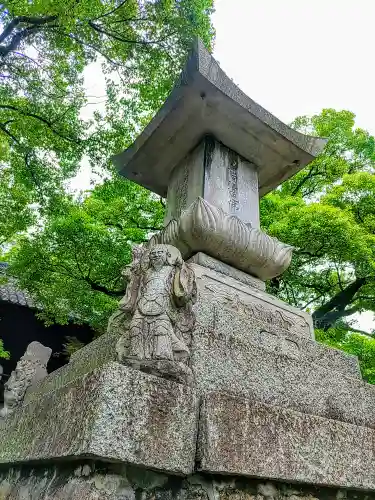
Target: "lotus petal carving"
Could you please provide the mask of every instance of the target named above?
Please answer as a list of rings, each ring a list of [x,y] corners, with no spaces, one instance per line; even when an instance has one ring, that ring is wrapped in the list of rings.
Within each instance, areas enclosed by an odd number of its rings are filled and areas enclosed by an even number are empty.
[[[253,275],[263,280],[267,280],[279,275],[289,267],[292,256],[293,247],[283,243],[260,230],[245,223],[237,217],[226,213],[221,209],[210,204],[202,198],[198,198],[187,210],[183,212],[178,220],[171,220],[164,230],[153,236],[149,243],[149,247],[159,243],[173,245],[180,250],[184,260],[199,252],[203,252],[249,274]]]

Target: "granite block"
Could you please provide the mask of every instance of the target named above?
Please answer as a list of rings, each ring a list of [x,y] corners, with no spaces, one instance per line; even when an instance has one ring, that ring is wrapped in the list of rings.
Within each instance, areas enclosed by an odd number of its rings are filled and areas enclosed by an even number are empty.
[[[218,311],[224,309],[232,313],[233,317],[244,323],[256,323],[263,330],[277,331],[281,330],[296,334],[300,337],[310,339],[314,338],[312,319],[310,315],[277,299],[269,294],[243,283],[238,280],[211,269],[195,264],[191,264],[196,276],[199,295],[197,306],[209,304]],[[212,325],[212,313],[205,323]],[[228,332],[233,329],[229,323]]]
[[[266,285],[263,281],[253,276],[231,266],[208,255],[202,252],[198,252],[198,253],[194,255],[187,261],[188,263],[197,264],[215,271],[226,276],[233,278],[238,281],[244,284],[249,286],[254,287],[260,290],[265,290]]]
[[[325,359],[330,360],[328,348],[325,356],[318,356],[324,352],[318,344],[314,361],[308,361],[303,349],[303,343],[299,340],[300,350],[297,355],[292,351],[283,353],[276,351],[277,342],[281,350],[285,344],[285,337],[274,335],[275,345],[270,343],[266,348],[256,344],[255,336],[251,339],[240,335],[245,329],[225,334],[219,330],[196,329],[193,334],[191,364],[195,379],[197,392],[203,395],[212,391],[223,391],[252,398],[263,403],[279,405],[283,407],[297,410],[308,414],[337,419],[342,421],[375,428],[375,387],[358,378],[348,377],[337,371],[328,363],[324,366],[319,364]],[[310,353],[311,358],[314,346],[311,340]],[[293,343],[292,336],[288,334],[288,343]]]
[[[325,486],[375,490],[375,430],[364,427],[352,425],[329,419],[322,418],[255,402],[249,399],[237,398],[226,394],[212,393],[205,396],[201,407],[198,452],[198,469],[211,474],[230,474]]]
[[[118,461],[182,475],[192,472],[194,464],[197,424],[197,399],[193,390],[189,387],[143,373],[116,363],[109,363],[101,368],[78,379],[23,406],[10,418],[4,421],[0,430],[0,464],[63,459],[71,460],[88,457],[106,461]]]
[[[62,387],[71,382],[98,368],[111,361],[117,361],[116,345],[120,334],[119,332],[104,334],[72,354],[69,363],[56,370],[51,373],[43,380],[32,386],[27,392],[25,398],[26,403],[39,398],[47,393]]]
[[[312,485],[290,484],[280,482],[234,476],[212,476],[199,473],[185,478],[174,477],[141,468],[116,464],[99,464],[87,459],[80,463],[63,463],[33,467],[15,467],[0,471],[0,500],[166,500],[371,500],[375,499],[375,492],[321,487]]]
[[[198,300],[194,307],[196,323],[191,342],[191,364],[198,393],[203,395],[212,391],[222,391],[253,398],[258,401],[300,411],[305,413],[375,428],[375,387],[364,382],[361,377],[357,358],[343,352],[315,342],[310,336],[312,332],[308,318],[302,312],[280,303],[265,293],[208,269],[192,264],[197,276]]]

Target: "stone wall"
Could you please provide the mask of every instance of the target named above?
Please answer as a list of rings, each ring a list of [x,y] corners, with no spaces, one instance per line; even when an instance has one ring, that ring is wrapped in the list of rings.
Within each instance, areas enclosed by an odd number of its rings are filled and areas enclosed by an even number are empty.
[[[32,468],[27,467],[0,470],[0,500],[169,500],[326,500],[368,500],[375,499],[375,493],[371,493],[325,488],[317,488],[273,482],[264,482],[254,479],[241,479],[234,477],[216,477],[204,475],[195,475],[185,478],[169,476],[132,466],[100,464],[89,461],[68,465]]]

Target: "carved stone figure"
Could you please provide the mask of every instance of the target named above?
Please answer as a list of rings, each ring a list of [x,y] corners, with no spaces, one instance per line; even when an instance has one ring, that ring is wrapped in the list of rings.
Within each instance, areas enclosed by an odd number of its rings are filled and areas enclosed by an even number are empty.
[[[13,413],[16,407],[20,405],[25,395],[28,388],[35,383],[47,376],[47,371],[46,367],[52,352],[50,348],[44,346],[38,342],[31,342],[26,351],[17,364],[16,368],[11,374],[8,380],[4,385],[4,406],[0,412],[0,417],[5,417]]]
[[[183,262],[180,252],[176,248],[169,245],[155,245],[151,249],[147,249],[141,254],[137,253],[133,262],[124,273],[128,282],[126,294],[120,302],[120,310],[132,315],[129,328],[122,336],[117,345],[117,352],[121,361],[138,369],[164,377],[174,379],[182,383],[191,383],[192,379],[191,371],[188,365],[190,352],[189,353],[190,333],[195,321],[192,306],[196,299],[196,285],[194,272],[188,265]]]

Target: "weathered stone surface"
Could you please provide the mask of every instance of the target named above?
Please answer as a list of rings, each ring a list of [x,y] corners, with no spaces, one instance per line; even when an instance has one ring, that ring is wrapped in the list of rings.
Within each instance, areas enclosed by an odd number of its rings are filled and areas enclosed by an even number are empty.
[[[25,468],[14,468],[0,472],[0,500],[134,500],[140,498],[144,500],[374,500],[375,494],[369,491],[349,490],[282,483],[274,481],[264,481],[257,479],[226,476],[212,478],[203,474],[196,474],[187,478],[172,477],[136,467],[97,463],[88,460],[74,464],[62,464],[58,466]]]
[[[216,61],[198,41],[175,88],[157,114],[131,147],[114,158],[114,162],[121,174],[165,197],[172,170],[198,145],[204,135],[210,133],[226,146],[240,155],[249,162],[255,164],[258,168],[260,194],[262,196],[293,175],[311,161],[323,149],[326,140],[301,134],[290,128],[246,96],[220,68]]]
[[[191,356],[191,366],[197,390],[201,395],[211,391],[228,391],[234,394],[254,398],[261,402],[275,404],[315,415],[319,415],[361,425],[375,426],[375,387],[362,382],[357,358],[312,341],[313,330],[310,316],[275,299],[267,294],[224,275],[195,264],[191,264],[197,277],[198,299],[194,308],[196,323],[189,345]],[[119,333],[104,335],[76,353],[68,365],[50,375],[27,394],[26,401],[38,400],[45,393],[62,387],[69,382],[80,378],[89,371],[109,361],[118,360],[115,348]]]
[[[327,486],[375,490],[375,431],[371,429],[313,416],[258,403],[250,399],[236,398],[227,394],[212,393],[205,397],[201,409],[200,429],[198,449],[199,469],[212,474],[231,474]]]
[[[31,387],[27,392],[25,398],[25,403],[38,399],[49,392],[54,391],[66,385],[71,382],[81,378],[85,375],[111,361],[117,361],[116,345],[118,341],[120,333],[118,330],[111,333],[103,335],[88,344],[72,355],[68,364],[51,373],[44,379]]]
[[[255,166],[211,137],[206,136],[202,141],[172,172],[168,187],[166,224],[173,219],[178,219],[185,210],[199,197],[203,197],[206,201],[227,213],[239,217],[244,223],[250,223],[255,227],[259,228],[259,211],[258,174]]]
[[[172,474],[187,474],[193,471],[197,423],[197,401],[193,390],[186,386],[148,375],[115,363],[110,363],[100,369],[18,409],[16,418],[6,419],[0,431],[0,464],[50,460],[66,458],[95,457],[101,460],[126,462],[168,472]]]
[[[210,326],[214,328],[218,309],[228,311],[233,319],[237,318],[235,325],[249,322],[258,324],[261,330],[280,332],[284,331],[294,334],[301,338],[314,339],[314,333],[311,315],[301,310],[291,306],[279,300],[265,292],[246,285],[239,281],[223,274],[196,264],[192,264],[197,280],[198,292],[198,299],[194,309],[198,315],[200,306],[206,308],[200,315],[200,321],[203,326]],[[225,336],[235,331],[230,321],[226,326]],[[246,324],[246,328],[250,325]]]
[[[0,419],[10,416],[22,402],[28,389],[47,376],[47,364],[51,355],[52,351],[49,347],[47,347],[35,341],[29,344],[25,353],[18,362],[15,369],[11,374],[4,386],[4,406],[0,411]]]
[[[187,262],[197,264],[201,266],[206,267],[226,276],[228,276],[237,280],[248,286],[254,287],[260,290],[265,290],[265,283],[261,280],[254,277],[222,262],[202,252],[198,252],[198,253],[192,256]]]
[[[264,403],[273,404],[311,414],[375,428],[375,387],[362,381],[357,358],[340,351],[315,342],[311,337],[312,333],[311,318],[262,292],[206,268],[192,264],[197,277],[198,299],[195,306],[196,324],[192,337],[191,354],[191,364],[198,393],[203,394],[212,391],[223,391],[245,396]]]
[[[191,307],[196,299],[196,285],[194,272],[190,266],[184,263],[178,249],[169,245],[155,245],[149,250],[145,249],[129,267],[128,283],[125,295],[119,304],[119,308],[131,317],[130,325],[125,324],[122,334],[117,346],[118,357],[119,361],[140,370],[187,384],[192,384],[192,375],[189,365],[191,332],[195,323],[195,317]]]
[[[182,255],[183,259],[187,259],[197,252],[203,252],[240,270],[264,280],[270,279],[284,272],[290,265],[293,247],[285,244],[270,236],[257,228],[245,223],[237,217],[224,212],[221,208],[212,205],[202,198],[198,198],[182,214],[178,220],[173,219],[163,230],[153,236],[148,243],[149,248],[158,244],[165,244],[172,245],[179,249]]]

